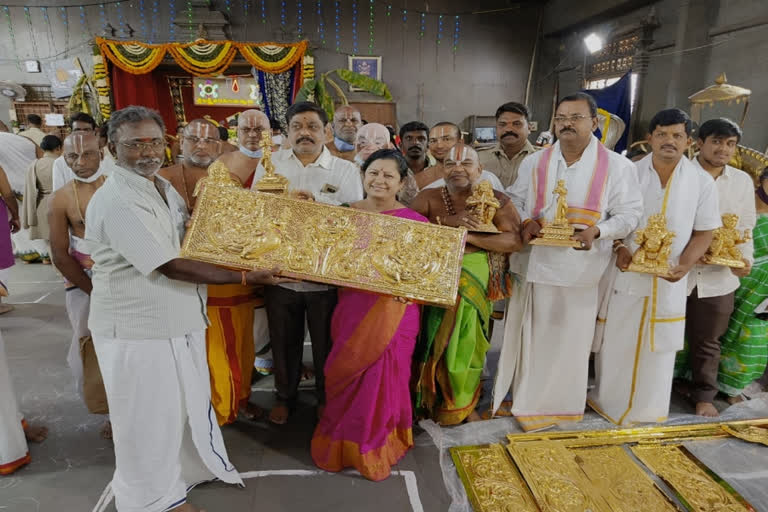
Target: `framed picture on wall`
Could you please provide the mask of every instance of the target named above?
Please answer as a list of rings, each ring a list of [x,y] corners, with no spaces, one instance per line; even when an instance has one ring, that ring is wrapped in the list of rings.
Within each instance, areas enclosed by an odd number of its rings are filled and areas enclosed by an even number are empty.
[[[381,80],[382,74],[381,62],[383,58],[380,56],[348,56],[348,69],[354,72],[373,78],[377,80]],[[363,91],[363,89],[350,85],[349,90],[353,92]]]

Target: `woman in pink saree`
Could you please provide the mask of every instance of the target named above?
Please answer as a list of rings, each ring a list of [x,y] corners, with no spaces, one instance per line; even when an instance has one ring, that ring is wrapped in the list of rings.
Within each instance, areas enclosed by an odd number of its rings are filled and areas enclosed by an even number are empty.
[[[409,387],[413,351],[419,328],[419,306],[403,299],[340,288],[331,326],[333,345],[325,366],[327,404],[321,416],[313,437],[311,449],[315,465],[327,471],[337,472],[346,467],[353,467],[365,477],[375,481],[386,479],[390,474],[392,465],[396,464],[413,445],[412,430],[412,408]],[[362,166],[366,198],[349,206],[364,210],[428,223],[426,218],[402,205],[397,199],[408,170],[407,164],[398,150],[384,149],[372,154]]]

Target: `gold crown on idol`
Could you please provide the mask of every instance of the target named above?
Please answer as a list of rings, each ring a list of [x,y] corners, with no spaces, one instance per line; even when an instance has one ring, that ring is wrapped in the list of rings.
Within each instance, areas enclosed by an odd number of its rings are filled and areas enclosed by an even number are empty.
[[[282,194],[288,189],[289,181],[285,176],[275,173],[275,168],[271,158],[272,152],[272,139],[270,130],[263,130],[261,140],[259,144],[262,150],[262,155],[261,164],[265,170],[265,175],[254,185],[255,191]]]

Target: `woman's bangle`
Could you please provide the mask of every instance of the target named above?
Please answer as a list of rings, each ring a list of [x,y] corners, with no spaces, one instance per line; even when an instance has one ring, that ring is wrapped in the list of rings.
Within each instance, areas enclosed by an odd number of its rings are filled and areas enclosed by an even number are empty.
[[[246,271],[242,270],[244,271],[241,271],[241,285],[243,286],[247,286]]]
[[[613,252],[616,253],[617,253],[620,248],[623,248],[628,249],[626,245],[622,242],[619,241],[619,243],[614,243],[613,248]]]

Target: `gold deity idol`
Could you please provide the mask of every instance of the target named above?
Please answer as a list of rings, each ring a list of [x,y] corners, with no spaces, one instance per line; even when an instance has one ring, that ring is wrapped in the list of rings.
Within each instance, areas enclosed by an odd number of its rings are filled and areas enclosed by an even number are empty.
[[[707,264],[720,265],[735,268],[744,268],[745,264],[741,250],[735,246],[745,243],[751,238],[749,230],[745,230],[743,236],[736,228],[739,218],[737,214],[724,214],[722,217],[723,226],[715,230],[712,242],[707,252],[703,258]]]
[[[567,193],[567,189],[565,186],[565,180],[560,179],[557,183],[557,187],[552,192],[558,196],[555,216],[553,222],[545,224],[542,218],[542,227],[537,238],[530,241],[531,245],[538,245],[564,247],[581,247],[581,243],[571,238],[575,232],[575,228],[568,222],[567,215],[568,207],[566,199]]]
[[[478,232],[495,233],[499,232],[498,228],[492,223],[497,210],[500,206],[500,202],[495,197],[491,183],[486,180],[473,184],[471,196],[465,201],[466,210],[481,220],[482,226],[472,231]]]
[[[670,267],[669,260],[674,233],[666,229],[666,219],[664,214],[659,213],[650,216],[646,228],[637,230],[635,241],[639,246],[632,257],[632,261],[628,268],[629,271],[664,276],[668,275]]]
[[[263,130],[261,140],[259,144],[262,149],[262,157],[260,162],[265,170],[265,174],[255,185],[254,189],[260,192],[265,192],[282,194],[288,189],[288,179],[281,175],[275,173],[275,167],[271,160],[272,144],[271,134],[270,130]]]

